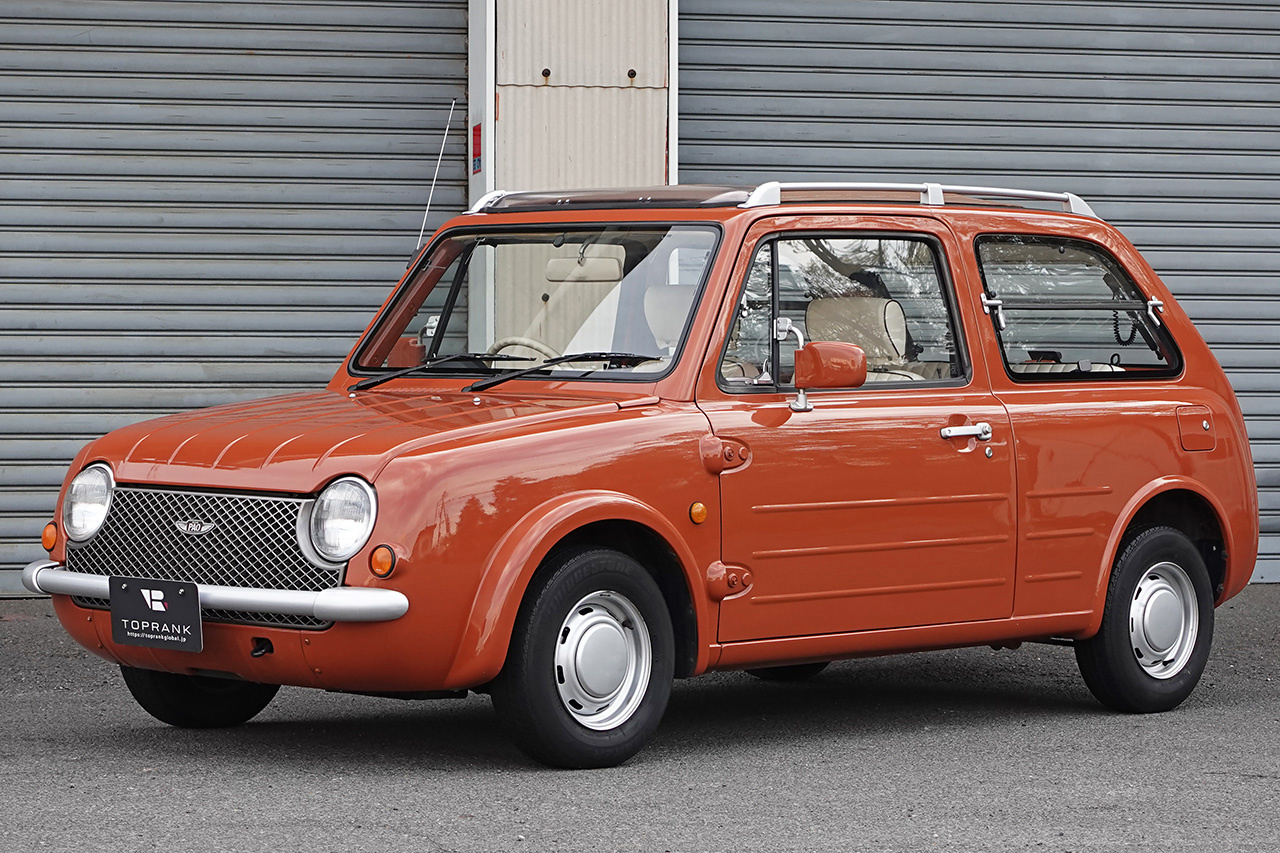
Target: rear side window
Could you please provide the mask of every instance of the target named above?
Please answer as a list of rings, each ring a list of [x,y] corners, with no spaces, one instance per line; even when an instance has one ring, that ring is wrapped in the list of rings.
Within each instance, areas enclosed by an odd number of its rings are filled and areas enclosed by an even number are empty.
[[[984,308],[992,317],[1009,375],[1019,381],[1148,379],[1175,375],[1181,371],[1181,358],[1160,317],[1159,306],[1143,294],[1114,258],[1097,245],[1070,239],[1022,235],[995,235],[978,238],[977,251],[985,291]]]

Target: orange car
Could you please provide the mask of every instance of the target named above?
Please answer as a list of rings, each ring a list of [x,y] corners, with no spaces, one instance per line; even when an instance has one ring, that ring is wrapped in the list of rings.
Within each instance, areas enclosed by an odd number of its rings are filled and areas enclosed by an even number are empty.
[[[51,556],[25,569],[27,587],[50,593],[65,629],[88,650],[121,666],[126,684],[145,710],[173,726],[228,726],[253,718],[283,684],[414,699],[486,691],[516,744],[545,763],[578,767],[616,765],[637,752],[661,722],[673,678],[735,668],[778,680],[811,677],[833,659],[967,645],[1072,642],[1088,688],[1107,706],[1132,713],[1171,710],[1192,692],[1210,653],[1215,607],[1243,590],[1256,562],[1259,505],[1245,425],[1227,379],[1195,328],[1133,246],[1075,195],[924,184],[766,184],[753,188],[691,186],[555,193],[493,193],[434,235],[325,389],[174,415],[123,428],[91,443],[75,459],[43,542]]]

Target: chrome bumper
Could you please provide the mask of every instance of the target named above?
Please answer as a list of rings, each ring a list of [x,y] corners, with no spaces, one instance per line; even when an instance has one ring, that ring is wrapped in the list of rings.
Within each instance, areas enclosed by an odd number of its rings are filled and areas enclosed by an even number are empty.
[[[197,584],[202,608],[304,616],[331,622],[377,622],[397,619],[407,612],[409,605],[407,597],[398,591],[372,588],[341,587],[315,591],[277,590]],[[110,598],[109,577],[68,571],[52,560],[37,560],[27,565],[22,574],[23,586],[35,593],[71,595],[106,600]]]

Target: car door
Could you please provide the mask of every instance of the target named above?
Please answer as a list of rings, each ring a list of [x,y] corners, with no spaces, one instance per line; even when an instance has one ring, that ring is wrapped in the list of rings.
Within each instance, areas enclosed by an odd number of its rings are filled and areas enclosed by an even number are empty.
[[[1012,614],[1015,543],[1014,466],[1008,417],[967,350],[947,261],[957,248],[941,221],[920,217],[879,217],[832,229],[832,218],[758,222],[748,234],[731,323],[713,384],[701,402],[727,460],[720,475],[723,563],[750,586],[722,601],[718,639],[726,642],[1003,618]],[[811,411],[795,411],[791,380],[797,336],[778,341],[779,317],[809,340],[844,340],[864,347],[869,379],[861,388],[810,391]]]
[[[1182,356],[1160,314],[1161,303],[1139,287],[1141,264],[1135,253],[1116,241],[1111,247],[1020,222],[1012,231],[988,232],[971,225],[965,242],[974,246],[975,271],[991,313],[977,330],[989,353],[992,390],[1009,411],[1017,443],[1019,534],[1015,615],[1025,616],[1088,611],[1095,607],[1114,528],[1137,492],[1159,476],[1186,472],[1187,454],[1214,448],[1212,398],[1197,398],[1172,381],[1183,370]],[[1181,436],[1186,425],[1193,436],[1190,448]]]

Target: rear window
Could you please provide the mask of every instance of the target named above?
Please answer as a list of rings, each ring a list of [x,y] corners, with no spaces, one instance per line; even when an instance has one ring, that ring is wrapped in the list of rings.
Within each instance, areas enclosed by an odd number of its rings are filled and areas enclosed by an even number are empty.
[[[1022,235],[991,235],[978,238],[977,251],[985,292],[984,304],[998,335],[1006,368],[1013,379],[1021,381],[1147,379],[1177,375],[1181,369],[1181,358],[1160,317],[1160,306],[1146,297],[1114,258],[1097,245],[1071,239]]]

